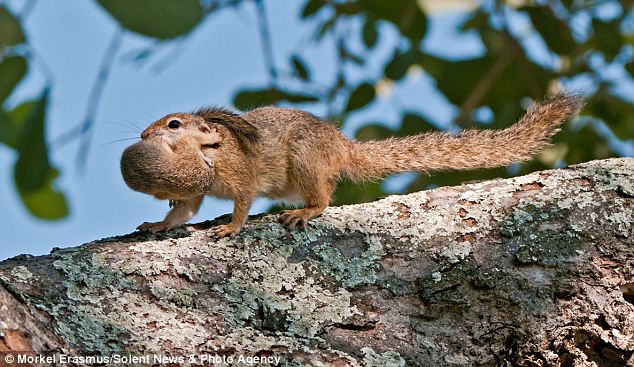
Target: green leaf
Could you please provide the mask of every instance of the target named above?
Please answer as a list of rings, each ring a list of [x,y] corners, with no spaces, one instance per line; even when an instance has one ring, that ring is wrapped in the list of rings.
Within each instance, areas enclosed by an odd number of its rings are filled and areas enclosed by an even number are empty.
[[[0,141],[13,149],[17,149],[17,141],[22,128],[26,121],[28,116],[37,104],[37,101],[33,100],[29,100],[19,105],[12,110],[7,112],[7,111],[0,110]]]
[[[8,57],[2,60],[0,64],[0,107],[23,78],[27,71],[27,60],[21,56],[15,56],[13,57]]]
[[[358,141],[382,140],[396,135],[395,134],[394,131],[384,126],[375,123],[371,123],[363,126],[357,130],[355,136]]]
[[[315,102],[319,100],[315,96],[284,91],[274,88],[269,89],[247,90],[243,90],[236,94],[233,99],[233,103],[236,108],[244,111],[252,109],[257,107],[276,104],[281,101],[287,101],[295,103]]]
[[[402,35],[408,38],[416,45],[421,41],[425,34],[427,25],[427,20],[425,14],[415,1],[409,1],[363,0],[359,0],[359,5],[367,10],[372,16],[391,22],[398,28]]]
[[[606,124],[619,139],[632,139],[634,136],[634,106],[631,104],[611,94],[604,90],[600,90],[587,104],[584,109],[584,113],[597,117],[604,121]]]
[[[147,36],[159,39],[170,39],[186,34],[199,24],[203,18],[203,8],[198,0],[97,0],[99,4],[125,28],[131,31]]]
[[[9,12],[6,7],[0,5],[0,47],[5,46],[11,46],[19,44],[25,41],[25,37],[18,19]]]
[[[377,27],[376,21],[372,17],[368,17],[365,22],[363,27],[362,34],[363,41],[367,48],[371,49],[375,46],[378,40],[378,36]]]
[[[625,69],[629,72],[630,76],[634,77],[634,61],[632,61],[625,65]]]
[[[302,10],[301,14],[301,18],[308,18],[316,14],[326,3],[324,0],[308,0],[305,4]]]
[[[411,66],[420,62],[421,55],[416,48],[412,48],[407,51],[403,53],[397,50],[392,57],[392,58],[387,64],[385,68],[384,73],[386,77],[392,80],[399,80],[403,78]]]
[[[464,32],[470,30],[475,29],[479,29],[483,28],[488,27],[489,15],[486,11],[482,11],[480,7],[478,10],[473,12],[463,23],[460,27],[460,30]]]
[[[345,109],[346,112],[350,112],[364,107],[372,101],[376,97],[376,92],[374,86],[366,82],[359,85],[351,94]]]
[[[14,180],[19,191],[25,193],[32,193],[41,189],[45,184],[51,169],[49,162],[47,145],[45,137],[45,119],[48,100],[48,91],[45,91],[43,95],[29,114],[19,134],[16,145],[18,157],[14,167]]]
[[[303,80],[308,80],[309,78],[309,73],[307,68],[305,64],[299,56],[295,55],[291,57],[291,61],[296,75]]]
[[[320,100],[317,97],[310,95],[296,93],[282,92],[281,91],[283,99],[282,97],[280,100],[285,100],[294,103],[299,103],[316,102]]]
[[[381,188],[381,184],[378,182],[355,183],[345,180],[339,183],[333,198],[333,205],[343,205],[373,201],[386,195]]]
[[[267,105],[276,104],[280,99],[280,95],[276,91],[268,89],[270,90],[244,90],[240,91],[234,96],[233,101],[233,105],[237,108],[244,111],[250,110],[254,108]]]
[[[69,212],[67,201],[64,194],[53,187],[52,183],[57,175],[57,171],[51,168],[46,181],[42,186],[34,191],[27,192],[22,190],[18,190],[23,203],[32,215],[41,219],[50,220],[56,220],[67,216]]]
[[[593,127],[586,125],[579,129],[573,129],[568,125],[564,125],[563,131],[555,136],[554,143],[559,145],[560,144],[567,147],[567,152],[564,159],[568,165],[585,162],[596,159],[604,159],[617,156],[615,152],[611,151],[608,141],[600,136]]]
[[[597,19],[593,19],[592,24],[594,32],[593,42],[597,48],[602,52],[607,62],[611,62],[619,53],[624,43],[623,37],[620,32],[620,24],[617,18],[609,22],[604,22]]]
[[[437,131],[437,129],[429,122],[421,117],[419,114],[411,113],[405,113],[402,119],[401,129],[397,133],[398,136],[408,136],[415,135],[428,132]]]
[[[396,131],[377,123],[372,123],[365,125],[358,129],[355,135],[356,139],[360,141],[380,140],[392,137],[400,137],[416,135],[428,132],[437,131],[437,129],[430,123],[417,114],[410,112],[403,115],[401,127]]]
[[[544,40],[550,50],[560,55],[568,55],[572,53],[576,45],[568,25],[562,20],[557,17],[549,6],[531,6],[523,8],[529,15],[534,26]]]

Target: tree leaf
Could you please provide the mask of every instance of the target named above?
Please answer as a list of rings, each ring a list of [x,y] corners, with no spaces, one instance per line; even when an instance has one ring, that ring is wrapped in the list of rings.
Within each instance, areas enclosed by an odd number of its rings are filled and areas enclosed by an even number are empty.
[[[25,37],[20,24],[17,18],[10,13],[6,7],[0,5],[0,46],[11,46],[19,44],[25,41]]]
[[[308,0],[304,5],[302,9],[301,16],[301,18],[307,18],[311,17],[317,13],[326,3],[324,0]]]
[[[199,24],[203,18],[203,8],[198,0],[97,0],[99,4],[125,28],[131,31],[147,36],[159,39],[170,39],[186,34]]]
[[[0,64],[0,107],[9,96],[25,75],[27,71],[27,60],[21,56],[5,57]]]
[[[346,112],[350,112],[364,107],[372,101],[376,97],[376,92],[374,86],[366,82],[359,85],[351,94],[345,109]]]
[[[18,154],[18,158],[14,167],[14,180],[19,191],[25,193],[32,193],[42,188],[45,184],[51,169],[49,162],[47,145],[45,137],[45,119],[48,100],[48,92],[46,90],[36,105],[29,114],[19,134],[16,144],[16,149]]]
[[[294,54],[291,58],[291,60],[296,75],[303,80],[308,80],[309,78],[309,73],[307,68],[305,64],[302,59],[298,56]]]
[[[412,48],[407,51],[403,53],[397,50],[394,53],[391,60],[386,64],[385,68],[384,73],[386,77],[392,80],[399,80],[404,77],[407,72],[411,66],[419,62],[420,62],[421,55],[416,48]]]
[[[371,49],[375,46],[378,40],[377,24],[373,17],[367,17],[362,30],[362,37],[363,41],[367,48]]]
[[[319,100],[315,96],[291,92],[283,91],[276,88],[270,88],[268,89],[246,90],[239,91],[234,97],[233,102],[234,106],[239,109],[245,111],[250,110],[257,107],[269,105],[274,105],[281,101],[287,101],[295,103],[315,102]]]
[[[475,11],[467,18],[465,20],[460,27],[460,31],[465,32],[474,29],[479,29],[483,28],[488,27],[489,15],[487,12],[481,10],[481,8],[477,8],[479,9]]]
[[[317,97],[310,95],[297,93],[293,92],[294,93],[288,92],[281,92],[282,96],[281,100],[285,100],[294,103],[299,103],[316,102],[319,100]]]
[[[32,110],[37,104],[37,100],[29,100],[17,106],[12,111],[6,111],[0,110],[0,141],[13,149],[17,149],[17,141],[20,133],[28,117]]]
[[[596,116],[603,120],[606,124],[619,139],[632,139],[634,136],[634,107],[629,103],[614,95],[609,94],[608,90],[600,89],[595,96],[589,101],[584,109],[584,113]]]
[[[366,9],[366,11],[375,17],[381,19],[388,21],[397,27],[402,35],[410,39],[415,46],[421,41],[425,34],[427,25],[427,20],[425,14],[415,1],[396,1],[374,0],[359,0],[359,5]]]
[[[359,128],[355,134],[356,140],[361,141],[380,140],[395,136],[394,131],[382,125],[375,123],[370,123]]]
[[[625,68],[629,73],[631,77],[634,77],[634,61],[631,61],[625,65]]]
[[[623,38],[620,31],[620,24],[617,19],[608,22],[604,22],[595,18],[592,21],[592,25],[594,33],[593,42],[596,48],[602,52],[607,62],[611,62],[619,53],[623,44]]]
[[[336,192],[333,196],[333,205],[343,205],[373,201],[386,195],[381,188],[381,184],[377,182],[354,183],[347,180],[342,180],[337,186]]]
[[[429,122],[416,113],[411,112],[409,113],[405,113],[402,118],[401,128],[397,132],[397,136],[408,136],[415,135],[428,132],[437,131],[434,125]]]
[[[18,190],[23,203],[31,214],[38,218],[46,220],[56,220],[66,217],[69,213],[67,201],[64,194],[53,187],[52,183],[57,175],[57,171],[51,168],[46,181],[41,187],[34,191],[27,192],[22,190]]]
[[[576,45],[568,25],[562,20],[557,17],[549,6],[531,6],[523,8],[529,15],[534,26],[545,42],[550,50],[560,55],[568,55],[572,53]]]

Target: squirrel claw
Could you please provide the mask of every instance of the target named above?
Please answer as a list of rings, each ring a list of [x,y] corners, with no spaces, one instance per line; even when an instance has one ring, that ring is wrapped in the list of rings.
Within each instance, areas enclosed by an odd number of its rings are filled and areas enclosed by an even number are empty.
[[[212,231],[215,237],[219,239],[226,237],[234,237],[240,230],[239,228],[235,228],[229,224],[222,224],[224,225],[219,225],[212,228]]]
[[[285,210],[280,212],[278,220],[279,223],[289,230],[299,229],[300,230],[306,230],[306,221],[302,215],[293,210]]]
[[[137,227],[137,230],[142,231],[150,231],[153,233],[163,232],[167,231],[171,229],[169,225],[168,225],[163,222],[145,222],[143,223]]]

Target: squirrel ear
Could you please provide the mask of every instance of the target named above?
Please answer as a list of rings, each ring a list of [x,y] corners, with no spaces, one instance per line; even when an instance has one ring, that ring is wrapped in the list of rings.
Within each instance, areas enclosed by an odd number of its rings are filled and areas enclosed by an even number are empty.
[[[192,113],[201,117],[208,123],[209,123],[217,129],[220,127],[229,131],[237,140],[241,148],[247,152],[252,151],[254,145],[256,144],[260,137],[257,127],[239,115],[226,109],[214,107],[204,107]]]
[[[203,123],[199,124],[199,130],[204,133],[211,133],[212,130],[211,129],[207,123]]]

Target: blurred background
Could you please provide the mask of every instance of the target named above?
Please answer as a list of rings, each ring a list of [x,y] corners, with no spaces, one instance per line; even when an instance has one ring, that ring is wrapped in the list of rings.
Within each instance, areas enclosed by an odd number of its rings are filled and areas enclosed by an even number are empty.
[[[439,130],[456,132],[465,128],[503,128],[517,120],[531,103],[559,87],[588,97],[582,116],[566,126],[551,147],[529,163],[500,169],[428,175],[414,173],[398,175],[383,182],[360,185],[340,184],[334,204],[364,202],[394,193],[411,192],[460,182],[510,176],[602,158],[634,155],[634,1],[600,0],[496,1],[442,0],[396,1],[372,0],[117,0],[74,1],[0,0],[0,260],[23,253],[46,254],[54,247],[66,247],[105,237],[132,232],[140,222],[161,220],[168,209],[167,203],[127,189],[118,170],[122,149],[137,141],[141,129],[164,114],[215,104],[244,110],[271,103],[305,109],[338,125],[348,136],[364,140]],[[208,198],[194,222],[231,212],[232,203]],[[272,203],[260,198],[251,213],[271,210]]]

